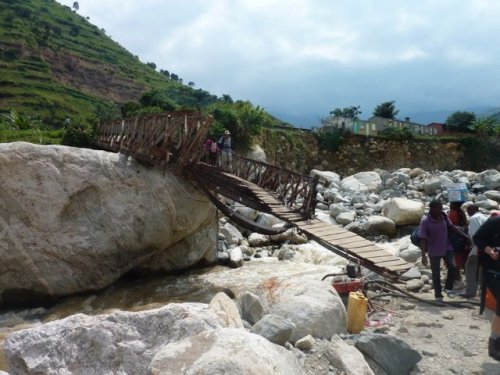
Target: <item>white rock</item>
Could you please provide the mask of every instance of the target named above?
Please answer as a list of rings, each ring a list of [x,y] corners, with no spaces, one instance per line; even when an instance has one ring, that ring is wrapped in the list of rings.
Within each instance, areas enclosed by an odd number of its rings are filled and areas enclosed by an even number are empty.
[[[146,375],[149,363],[160,346],[198,333],[224,327],[217,316],[207,309],[206,304],[183,303],[185,304],[170,304],[159,309],[137,312],[119,312],[107,315],[88,316],[83,314],[73,315],[67,318],[16,332],[7,337],[4,346],[6,358],[13,374],[21,375],[36,374],[129,374]]]
[[[224,224],[220,229],[220,232],[224,235],[226,239],[226,243],[230,246],[238,246],[241,242],[243,240],[243,236],[237,228],[228,222],[228,223]]]
[[[486,191],[484,194],[487,198],[493,200],[497,202],[500,202],[500,191],[496,190],[488,190],[490,191]]]
[[[209,306],[209,310],[215,313],[224,324],[226,327],[235,328],[243,328],[243,323],[241,319],[238,307],[235,303],[227,294],[223,292],[218,292],[213,298],[210,302]]]
[[[204,236],[205,246],[194,246],[202,240],[179,242],[207,227],[216,228],[217,221],[213,219],[214,209],[211,203],[188,182],[158,168],[148,168],[126,160],[116,153],[60,146],[43,146],[26,143],[0,144],[0,171],[1,175],[0,222],[3,237],[0,249],[0,264],[9,264],[9,271],[0,273],[0,295],[13,295],[12,303],[22,296],[23,291],[43,296],[59,296],[106,287],[140,264],[147,269],[147,259],[170,262],[165,268],[179,264],[181,268],[190,267],[202,260],[215,261],[217,233],[211,238]],[[171,258],[163,257],[176,242],[184,248],[184,252],[174,250]]]
[[[340,203],[334,203],[330,205],[329,210],[330,215],[335,218],[340,214],[344,212],[348,212],[350,209],[349,207],[344,204]]]
[[[484,199],[486,200],[476,201],[475,203],[477,206],[486,210],[494,210],[498,208],[499,204],[499,203],[494,200],[490,199]]]
[[[229,266],[233,268],[238,268],[243,266],[243,262],[244,260],[242,251],[240,247],[236,247],[229,250]]]
[[[216,374],[245,375],[304,375],[304,370],[292,352],[271,343],[262,337],[257,335],[240,330],[227,328],[214,331],[204,332],[177,342],[171,343],[161,348],[155,356],[149,368],[149,375],[176,375],[180,374],[195,375],[212,375]]]
[[[293,228],[290,228],[284,232],[276,235],[271,235],[270,237],[272,241],[279,242],[283,242],[287,241],[293,244],[304,244],[308,242],[308,238],[304,235],[303,234],[299,234],[297,230]]]
[[[239,206],[235,208],[235,211],[245,217],[252,221],[254,221],[257,219],[259,212],[259,211],[243,206]]]
[[[423,284],[423,282],[419,279],[411,279],[406,282],[406,289],[410,291],[416,291],[422,288]]]
[[[424,183],[423,182],[422,187],[425,193],[429,195],[435,194],[438,189],[441,189],[441,180],[438,178],[432,178],[425,180]]]
[[[400,276],[400,278],[401,280],[406,281],[414,279],[421,279],[421,272],[419,271],[418,267],[413,267],[411,268]]]
[[[294,346],[298,349],[308,352],[309,351],[314,347],[316,341],[315,340],[311,335],[308,335],[296,341],[296,342]]]
[[[366,230],[368,234],[373,235],[384,235],[391,236],[395,235],[396,231],[396,226],[394,222],[390,219],[382,216],[370,216],[366,224]]]
[[[238,304],[240,308],[242,318],[247,321],[252,325],[261,319],[265,315],[263,306],[258,296],[250,292],[244,292],[238,299]]]
[[[349,212],[344,212],[337,215],[335,219],[337,223],[344,225],[350,224],[350,223],[354,221],[356,216],[356,212],[354,211],[347,211]]]
[[[479,174],[480,182],[482,184],[488,189],[492,190],[500,188],[500,172],[494,169],[490,169],[490,170],[483,171],[483,172]]]
[[[343,333],[346,329],[346,312],[345,307],[337,293],[331,288],[328,282],[317,280],[284,279],[276,277],[272,277],[263,281],[256,292],[260,297],[266,311],[284,318],[294,323],[296,327],[290,341],[294,342],[309,334],[316,338],[328,338],[337,333]]]
[[[330,363],[344,375],[375,375],[366,361],[362,353],[353,346],[347,344],[338,336],[332,337],[331,343],[325,353],[326,358],[330,361]]]
[[[260,319],[251,329],[250,332],[254,333],[266,338],[266,339],[275,344],[283,346],[287,342],[289,341],[295,328],[296,328],[295,324],[290,321],[279,316],[274,314],[267,314]]]
[[[358,191],[360,192],[375,191],[379,190],[382,186],[382,180],[379,174],[375,172],[360,172],[348,177],[344,178],[341,182],[341,190],[348,191]]]
[[[397,225],[419,224],[424,213],[424,204],[421,202],[414,201],[404,198],[391,198],[384,206],[383,211],[383,215],[390,219]]]
[[[329,171],[321,171],[314,169],[310,171],[310,176],[313,177],[317,175],[320,177],[320,181],[325,181],[331,183],[333,183],[337,187],[340,183],[340,177],[337,173]]]
[[[260,145],[254,144],[251,150],[247,153],[247,157],[251,159],[256,160],[262,162],[266,162],[267,157],[266,156],[265,152]]]
[[[419,176],[426,173],[425,172],[423,169],[419,168],[414,168],[408,172],[408,175],[412,178],[418,177]]]
[[[267,226],[272,227],[277,224],[283,224],[284,222],[272,215],[265,213],[259,213],[256,222],[259,224]]]
[[[248,238],[249,245],[253,247],[261,247],[266,245],[270,243],[270,237],[267,235],[262,234],[258,233],[251,233],[249,237]]]

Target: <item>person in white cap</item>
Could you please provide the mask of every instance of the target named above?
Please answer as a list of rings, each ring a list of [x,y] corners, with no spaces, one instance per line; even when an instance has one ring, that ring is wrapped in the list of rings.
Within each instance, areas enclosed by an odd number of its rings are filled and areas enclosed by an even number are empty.
[[[223,170],[231,172],[232,170],[232,139],[229,130],[225,130],[223,136],[218,140],[218,145],[221,151],[221,166]]]

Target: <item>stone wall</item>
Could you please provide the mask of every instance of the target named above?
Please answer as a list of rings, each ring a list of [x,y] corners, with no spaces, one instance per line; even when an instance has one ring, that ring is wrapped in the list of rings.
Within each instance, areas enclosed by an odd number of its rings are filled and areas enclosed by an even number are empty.
[[[306,173],[313,169],[334,171],[342,175],[348,175],[377,168],[389,170],[394,170],[404,167],[412,168],[419,167],[426,170],[451,170],[455,169],[482,170],[490,168],[497,168],[500,163],[500,158],[493,155],[500,155],[499,144],[491,146],[495,149],[487,153],[494,156],[486,160],[484,153],[479,157],[468,148],[456,141],[418,140],[393,140],[381,138],[358,136],[345,136],[339,149],[334,152],[319,149],[316,137],[313,133],[268,131],[262,135],[258,142],[265,151],[269,163]]]

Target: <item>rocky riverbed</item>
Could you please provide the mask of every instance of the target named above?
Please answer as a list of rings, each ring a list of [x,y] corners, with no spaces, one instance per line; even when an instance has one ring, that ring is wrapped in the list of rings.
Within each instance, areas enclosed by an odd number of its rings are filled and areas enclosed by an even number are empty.
[[[66,270],[77,269],[76,279],[65,290],[61,281],[72,277],[71,273],[46,275],[40,272],[23,282],[24,290],[40,291],[52,297],[85,291],[84,295],[64,297],[51,307],[5,310],[0,313],[0,338],[4,349],[0,353],[0,368],[12,374],[207,374],[220,373],[243,374],[500,374],[499,364],[489,359],[486,351],[489,323],[485,316],[477,316],[477,308],[459,309],[451,305],[437,306],[391,296],[379,297],[377,291],[369,292],[375,308],[362,335],[351,335],[346,332],[346,307],[328,280],[321,280],[325,274],[340,271],[346,262],[293,229],[277,236],[265,236],[240,229],[224,217],[218,219],[219,233],[212,233],[217,221],[209,203],[187,183],[173,176],[163,175],[108,153],[19,144],[2,149],[2,172],[17,166],[19,178],[12,172],[1,186],[13,200],[2,199],[9,214],[2,215],[10,241],[27,232],[29,226],[24,218],[35,206],[35,232],[21,242],[9,241],[0,251],[3,264],[15,254],[24,255],[1,281],[0,290],[11,292],[23,265],[35,270],[33,259],[43,259],[42,265],[61,262]],[[420,251],[409,242],[408,234],[419,222],[431,199],[441,199],[447,207],[447,185],[461,181],[469,188],[468,204],[475,202],[486,215],[496,209],[500,200],[500,172],[493,170],[477,173],[466,171],[442,172],[403,168],[393,172],[374,170],[342,178],[333,172],[312,171],[321,177],[316,216],[322,220],[341,225],[369,239],[415,265],[400,286],[427,300],[432,300],[432,286],[428,270],[420,264]],[[139,211],[133,204],[114,213],[127,225],[95,226],[95,218],[106,211],[106,200],[126,200],[131,198],[144,204]],[[272,216],[232,204],[236,210],[263,225],[279,226],[284,224]],[[146,223],[156,218],[166,214],[169,219],[156,224],[153,244],[134,225],[136,216]],[[20,197],[33,195],[38,185],[52,190],[47,199],[55,199],[54,207],[44,206],[39,198],[23,201]],[[46,178],[41,175],[37,184],[20,184],[39,169],[41,164],[54,172]],[[73,224],[57,228],[43,221],[43,210],[55,220],[71,219]],[[88,286],[105,269],[105,278],[98,293]],[[181,274],[143,279],[135,278],[174,270],[184,270]],[[119,237],[131,230],[134,235],[130,247],[124,246]],[[201,262],[205,264],[217,261],[219,265],[205,269],[185,270]],[[84,179],[88,171],[104,177],[96,182]],[[118,195],[113,187],[128,181],[127,190]],[[76,244],[70,258],[64,253],[69,244]],[[117,249],[127,250],[118,260],[114,259]],[[364,270],[362,274],[371,280],[378,277]],[[19,213],[11,207],[13,201],[22,209]],[[184,200],[193,209],[184,211]],[[65,239],[60,244],[54,238]],[[125,273],[130,277],[119,280]]]

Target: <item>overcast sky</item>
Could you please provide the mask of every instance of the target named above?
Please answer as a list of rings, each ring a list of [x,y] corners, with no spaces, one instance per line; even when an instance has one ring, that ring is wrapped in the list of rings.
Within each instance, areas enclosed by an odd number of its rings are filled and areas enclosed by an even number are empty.
[[[500,1],[494,0],[197,0],[81,0],[79,14],[91,17],[89,21],[106,30],[108,35],[145,61],[153,61],[160,68],[175,72],[186,82],[192,81],[199,87],[218,95],[229,94],[235,99],[247,99],[284,119],[299,125],[314,125],[333,108],[361,104],[362,118],[369,118],[375,105],[388,100],[395,100],[401,117],[420,112],[492,106],[500,107]],[[64,4],[72,6],[74,0],[60,0]]]

